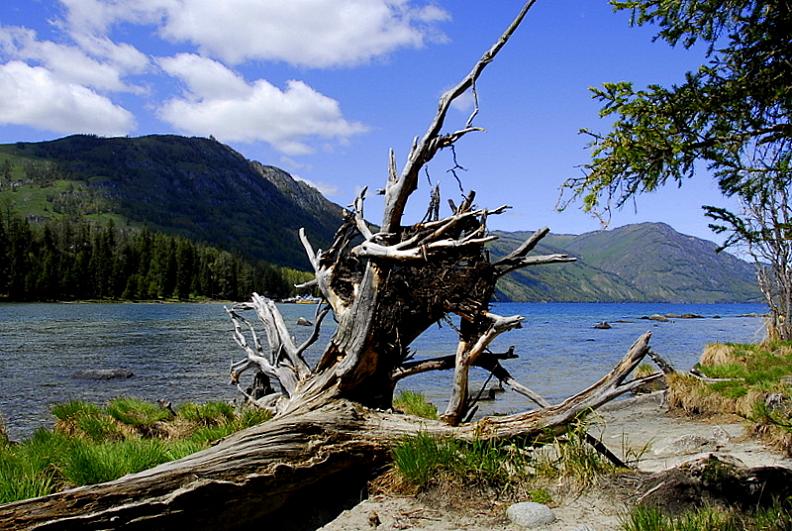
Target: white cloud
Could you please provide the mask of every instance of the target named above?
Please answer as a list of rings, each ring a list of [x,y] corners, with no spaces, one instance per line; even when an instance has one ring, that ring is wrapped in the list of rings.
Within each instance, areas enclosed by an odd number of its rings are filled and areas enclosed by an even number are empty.
[[[471,113],[474,108],[474,101],[473,92],[469,90],[465,92],[451,103],[451,107],[456,110],[463,113]]]
[[[220,63],[216,61],[193,54],[180,54],[176,56],[158,59],[158,64],[169,74],[182,80],[188,88],[189,93],[198,99],[239,98],[245,98],[251,96],[252,88],[241,77]]]
[[[360,64],[403,47],[421,47],[428,41],[444,40],[436,25],[450,17],[445,11],[433,4],[418,5],[410,0],[98,0],[60,0],[67,8],[67,24],[74,33],[101,33],[117,22],[125,21],[140,24],[155,24],[164,38],[177,42],[188,42],[196,45],[203,54],[218,58],[230,64],[238,64],[248,60],[265,60],[284,61],[293,65],[322,68]]]
[[[316,91],[301,81],[288,81],[285,91],[262,79],[249,84],[236,74],[218,62],[187,53],[170,58],[159,59],[159,63],[166,72],[181,79],[187,87],[185,96],[167,101],[159,110],[159,117],[185,133],[205,136],[212,135],[223,141],[255,142],[265,141],[286,155],[300,155],[313,152],[306,140],[315,137],[343,141],[353,135],[367,130],[363,124],[345,120],[337,101]]]
[[[99,56],[106,55],[113,58],[112,62],[96,60],[88,55],[80,47],[38,40],[35,32],[24,27],[0,27],[0,54],[10,59],[37,63],[44,66],[55,76],[64,81],[108,91],[126,91],[139,92],[138,88],[127,85],[121,78],[126,71],[141,71],[146,68],[149,59],[129,45],[117,45],[106,39],[98,38],[86,39],[86,44],[90,42]]]
[[[40,129],[62,133],[92,133],[109,136],[124,135],[135,128],[135,118],[126,110],[114,104],[108,99],[83,86],[61,80],[44,67],[32,67],[20,61],[12,61],[0,66],[0,92],[3,96],[0,100],[0,124],[25,125]]]

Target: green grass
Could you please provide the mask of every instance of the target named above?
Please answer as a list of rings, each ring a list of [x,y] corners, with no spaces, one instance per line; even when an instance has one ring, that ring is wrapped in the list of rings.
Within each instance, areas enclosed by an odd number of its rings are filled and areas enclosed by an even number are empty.
[[[0,426],[0,504],[43,495],[69,487],[104,482],[191,454],[234,432],[268,420],[271,416],[267,411],[250,408],[237,412],[230,405],[220,402],[201,404],[186,404],[180,407],[176,416],[154,404],[126,397],[113,399],[104,407],[80,401],[72,401],[52,407],[56,422],[54,430],[39,429],[27,440],[17,444],[9,444]]]
[[[587,443],[585,439],[589,426],[585,421],[578,420],[571,428],[563,438],[556,439],[555,443],[559,457],[557,466],[562,475],[572,478],[581,486],[593,486],[601,476],[617,471],[615,465],[603,458],[591,444]]]
[[[730,380],[711,383],[705,383],[690,377],[676,376],[669,379],[669,390],[668,401],[670,405],[695,414],[735,413],[755,423],[755,431],[762,434],[770,443],[792,454],[792,363],[792,342],[773,341],[760,344],[739,344],[709,345],[697,367],[705,375],[712,378],[724,378]],[[776,406],[768,407],[764,401],[774,394]]]
[[[677,515],[670,515],[655,507],[637,506],[622,518],[621,529],[626,531],[781,531],[792,529],[792,514],[789,501],[785,504],[778,503],[771,507],[753,512],[742,513],[732,510],[714,506],[706,506],[694,508]]]
[[[404,439],[392,449],[395,471],[408,483],[420,489],[427,487],[440,478],[448,478],[459,481],[466,485],[476,485],[504,492],[524,483],[532,477],[534,468],[529,452],[518,444],[486,440],[475,440],[471,442],[433,436],[426,433],[419,433]],[[550,495],[540,490],[533,490],[534,494],[539,498],[546,498]]]
[[[124,424],[138,428],[147,429],[153,428],[156,423],[166,420],[172,416],[168,410],[157,405],[134,398],[126,397],[120,397],[111,400],[106,408],[107,413],[113,418]]]
[[[545,490],[536,486],[534,480],[548,481],[565,480],[579,487],[591,486],[604,475],[614,472],[615,468],[584,440],[587,424],[578,421],[572,426],[567,434],[553,439],[538,451],[527,442],[481,440],[465,441],[444,437],[433,436],[423,432],[402,439],[392,450],[394,470],[404,482],[420,490],[448,481],[493,489],[499,493],[519,492],[535,500],[550,500],[550,494]]]
[[[436,406],[426,400],[425,396],[421,393],[414,392],[409,390],[403,390],[393,399],[393,407],[399,410],[406,414],[428,419],[434,420],[438,419],[438,412]]]
[[[223,402],[211,402],[202,404],[187,403],[181,406],[178,410],[178,416],[200,425],[207,427],[219,426],[225,424],[234,419],[235,414],[234,409],[231,405]]]
[[[712,389],[730,398],[738,398],[745,395],[749,389],[769,390],[780,383],[783,377],[792,375],[792,342],[772,342],[767,344],[725,344],[730,350],[732,362],[711,365],[707,364],[698,364],[697,368],[705,375],[712,378],[729,378],[735,381],[721,382],[712,385]]]
[[[94,404],[87,403],[82,401],[71,401],[66,403],[53,406],[51,410],[58,422],[59,431],[72,435],[86,438],[93,441],[119,440],[123,438],[119,425],[107,411]]]

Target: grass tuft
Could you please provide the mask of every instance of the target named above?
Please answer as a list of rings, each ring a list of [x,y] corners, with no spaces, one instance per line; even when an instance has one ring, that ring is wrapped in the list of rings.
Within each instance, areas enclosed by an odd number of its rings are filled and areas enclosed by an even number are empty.
[[[238,413],[228,404],[217,402],[205,404],[186,404],[175,418],[157,405],[130,398],[116,398],[104,408],[78,400],[54,406],[52,411],[57,420],[54,430],[39,429],[27,440],[19,444],[9,444],[6,438],[0,438],[0,504],[48,494],[64,488],[107,481],[195,453],[231,433],[267,420],[271,417],[268,411],[246,408]]]
[[[617,471],[616,467],[608,461],[590,444],[585,440],[589,427],[588,423],[579,419],[571,428],[563,438],[556,439],[555,443],[559,459],[557,465],[561,474],[574,480],[579,486],[586,487],[595,485],[601,476]]]
[[[528,488],[532,480],[571,479],[581,487],[594,484],[601,475],[612,472],[616,469],[585,441],[586,425],[580,421],[563,437],[555,439],[555,443],[536,450],[511,442],[476,439],[471,442],[433,436],[426,433],[421,433],[405,438],[392,449],[395,471],[402,480],[418,490],[425,489],[442,480],[494,490],[500,493],[520,491],[532,497],[543,499],[549,497],[546,491]]]
[[[658,508],[639,505],[632,508],[630,512],[622,518],[621,527],[622,531],[744,531],[748,530],[767,531],[780,531],[792,529],[792,513],[789,501],[785,504],[777,503],[771,507],[753,512],[741,513],[731,509],[715,506],[704,506],[694,508],[677,515],[666,514]]]
[[[433,420],[438,420],[438,412],[436,406],[428,401],[424,395],[420,393],[408,390],[401,391],[394,399],[393,404],[394,408],[401,411],[406,414],[428,419]]]
[[[155,404],[138,399],[129,397],[119,397],[110,401],[106,408],[107,413],[113,418],[126,425],[143,430],[150,430],[159,422],[169,419],[171,415],[169,411]]]
[[[203,404],[187,403],[182,405],[177,412],[177,416],[199,425],[207,427],[211,427],[220,426],[228,423],[235,418],[235,412],[233,406],[224,402],[208,402]]]
[[[669,389],[667,399],[669,406],[696,415],[736,414],[754,423],[754,432],[760,434],[770,443],[792,455],[792,342],[773,341],[760,344],[719,344],[709,345],[703,354],[697,368],[708,377],[729,380],[707,383],[689,376],[673,375],[668,377]]]

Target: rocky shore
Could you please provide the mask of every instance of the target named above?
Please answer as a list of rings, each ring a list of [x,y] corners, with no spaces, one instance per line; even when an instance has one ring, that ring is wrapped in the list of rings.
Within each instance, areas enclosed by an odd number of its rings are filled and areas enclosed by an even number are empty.
[[[510,504],[493,499],[489,508],[464,511],[431,496],[408,496],[374,495],[340,515],[321,529],[325,531],[382,530],[467,531],[540,529],[550,531],[601,531],[619,529],[622,517],[641,495],[645,495],[645,483],[622,478],[623,481],[604,481],[598,486],[581,490],[560,488],[553,492],[553,501],[547,504],[554,518],[552,522],[529,527],[513,523],[506,515]],[[663,392],[658,392],[609,404],[596,414],[590,433],[598,437],[621,458],[635,462],[640,472],[661,473],[687,462],[694,463],[711,456],[728,463],[743,463],[746,467],[779,466],[792,470],[792,460],[769,448],[746,433],[746,427],[738,417],[728,416],[703,420],[692,419],[668,412],[663,402]]]

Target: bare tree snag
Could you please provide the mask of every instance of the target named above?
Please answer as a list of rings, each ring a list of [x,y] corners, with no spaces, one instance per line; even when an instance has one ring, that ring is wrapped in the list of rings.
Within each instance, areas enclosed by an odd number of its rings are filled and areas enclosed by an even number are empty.
[[[506,257],[493,263],[485,246],[496,238],[487,229],[488,217],[505,212],[506,205],[492,210],[476,207],[472,191],[442,219],[439,188],[431,192],[429,214],[419,223],[402,225],[404,208],[417,186],[419,171],[438,152],[477,128],[473,124],[478,105],[464,126],[453,133],[442,132],[449,105],[467,90],[475,90],[475,81],[514,32],[536,0],[528,0],[510,26],[456,86],[441,96],[437,113],[423,137],[416,140],[401,173],[390,151],[382,226],[378,230],[364,219],[365,189],[357,197],[327,250],[315,249],[302,229],[299,236],[315,274],[315,285],[327,306],[317,310],[313,335],[301,345],[295,344],[275,303],[259,295],[226,309],[233,326],[233,337],[244,356],[231,366],[231,381],[242,389],[240,378],[247,372],[260,382],[258,396],[245,392],[247,398],[275,413],[274,420],[239,433],[198,454],[105,484],[84,487],[0,507],[0,528],[28,529],[168,528],[199,523],[201,527],[234,528],[264,521],[275,529],[312,513],[304,508],[338,490],[341,478],[361,487],[375,466],[387,459],[389,446],[399,437],[421,431],[461,438],[520,438],[523,442],[564,432],[572,421],[622,394],[662,375],[630,380],[628,376],[649,351],[649,332],[638,339],[621,362],[609,373],[587,389],[554,406],[512,378],[502,365],[514,354],[492,354],[488,348],[497,337],[521,325],[522,316],[498,316],[489,309],[498,278],[518,268],[575,260],[567,255],[529,256],[549,230],[542,228]],[[432,370],[454,370],[454,385],[441,423],[390,413],[396,383],[412,375]],[[469,368],[485,367],[511,388],[537,402],[540,408],[514,415],[464,422],[471,412],[468,391]],[[410,345],[426,328],[449,318],[459,319],[457,352],[431,360],[413,360]],[[331,311],[338,327],[323,350],[312,358],[304,355],[317,339],[322,320]],[[312,367],[306,359],[319,359]]]

